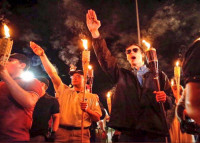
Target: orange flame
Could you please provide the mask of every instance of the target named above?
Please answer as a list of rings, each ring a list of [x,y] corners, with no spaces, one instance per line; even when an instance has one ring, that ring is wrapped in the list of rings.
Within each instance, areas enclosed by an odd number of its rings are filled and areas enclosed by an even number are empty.
[[[110,98],[111,97],[111,93],[109,91],[107,94],[107,98]]]
[[[177,68],[179,65],[179,61],[177,61],[176,64]]]
[[[4,25],[5,37],[8,38],[10,37],[9,30],[8,26],[5,24]]]
[[[88,50],[88,45],[87,47],[88,41],[85,39],[81,39],[83,43],[84,50]]]
[[[147,50],[149,50],[151,46],[150,43],[149,43],[144,40],[141,41],[144,43],[147,48]]]

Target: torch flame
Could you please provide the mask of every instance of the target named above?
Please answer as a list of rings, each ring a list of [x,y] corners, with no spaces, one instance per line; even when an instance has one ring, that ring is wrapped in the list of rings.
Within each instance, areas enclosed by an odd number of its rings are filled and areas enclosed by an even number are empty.
[[[107,98],[108,98],[112,95],[111,94],[109,91],[107,94]]]
[[[88,69],[91,70],[92,68],[91,64],[90,66],[89,64]]]
[[[171,79],[171,86],[175,85],[174,84],[174,81],[175,80]]]
[[[4,24],[5,37],[8,38],[10,37],[9,30],[8,26]]]
[[[179,61],[177,61],[176,64],[177,68],[179,65]]]
[[[85,39],[81,39],[83,43],[83,46],[85,50],[88,50],[88,46],[87,45],[88,41]]]
[[[150,43],[149,43],[144,40],[142,42],[146,45],[147,49],[148,50],[149,50],[151,46]]]

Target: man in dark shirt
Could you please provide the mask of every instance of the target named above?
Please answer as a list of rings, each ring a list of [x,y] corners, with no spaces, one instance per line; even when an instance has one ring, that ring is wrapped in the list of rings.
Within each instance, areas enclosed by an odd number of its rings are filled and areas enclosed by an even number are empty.
[[[47,137],[47,136],[49,129],[49,121],[52,117],[53,120],[51,136],[50,136],[52,140],[54,134],[57,130],[59,125],[59,104],[56,98],[51,96],[46,93],[46,89],[47,90],[49,85],[49,81],[45,78],[41,77],[37,79],[42,83],[42,86],[43,96],[39,99],[35,107],[33,114],[33,123],[30,132],[31,141],[37,142],[46,141],[44,140],[49,141]]]
[[[161,108],[160,110],[159,102],[163,102],[166,110],[171,108],[174,101],[168,79],[164,73],[160,71],[159,75],[160,79],[161,91],[157,91],[157,87],[154,82],[154,74],[150,70],[144,63],[145,55],[144,51],[139,45],[133,44],[127,45],[126,52],[127,59],[130,64],[131,68],[127,69],[118,67],[116,60],[111,54],[107,47],[105,40],[101,38],[100,34],[98,30],[101,25],[100,21],[97,19],[96,14],[93,10],[89,10],[86,16],[87,25],[90,32],[93,38],[93,47],[96,55],[100,64],[103,69],[109,76],[112,80],[114,84],[117,84],[115,95],[112,101],[112,109],[109,124],[108,126],[115,129],[120,131],[121,133],[120,141],[125,142],[161,142],[165,141],[165,137],[169,136],[167,127],[163,118]]]

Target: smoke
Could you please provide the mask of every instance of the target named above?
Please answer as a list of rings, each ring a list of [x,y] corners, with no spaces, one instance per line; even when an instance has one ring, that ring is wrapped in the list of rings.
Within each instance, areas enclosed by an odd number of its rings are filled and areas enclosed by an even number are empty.
[[[153,42],[155,39],[163,35],[168,31],[176,31],[180,26],[181,22],[179,12],[176,11],[174,3],[169,5],[165,5],[157,10],[155,14],[151,19],[149,23],[149,25],[147,29],[142,29],[142,35],[148,39]]]
[[[51,43],[53,49],[57,50],[62,49],[60,40],[54,40],[49,42]]]
[[[64,6],[64,10],[67,11],[65,19],[65,26],[76,36],[77,36],[82,33],[84,34],[85,33],[86,35],[87,31],[87,28],[85,22],[85,20],[86,8],[81,5],[81,3],[76,0],[71,1],[67,0],[63,0]]]
[[[77,51],[78,47],[70,45],[69,45],[67,46],[66,47],[66,48],[61,50],[60,52],[59,50],[59,55],[58,55],[61,60],[65,62],[65,65],[66,63],[69,67],[70,65],[71,64],[76,65],[79,59],[77,54],[76,53],[76,49]]]
[[[25,31],[24,32],[20,37],[19,40],[23,41],[27,41],[25,42],[30,41],[41,41],[42,40],[39,35],[34,33],[31,29],[28,29]]]
[[[85,12],[82,12],[86,10],[85,9],[77,0],[70,1],[72,0],[63,0],[59,2],[61,6],[59,11],[63,13],[62,15],[59,15],[59,21],[60,25],[54,26],[53,33],[54,33],[50,38],[50,42],[53,48],[53,49],[58,50],[58,56],[66,65],[70,66],[70,64],[76,65],[79,60],[80,56],[78,52],[78,43],[80,39],[80,35],[87,35],[87,31],[85,23]]]
[[[65,24],[67,27],[68,28],[69,28],[72,33],[77,34],[82,33],[85,29],[85,24],[82,20],[81,22],[78,17],[72,16],[68,15],[70,16],[67,16],[67,18],[65,22]]]
[[[41,65],[41,61],[39,57],[35,55],[31,58],[32,64],[32,66],[37,66]]]
[[[199,22],[200,22],[200,18],[199,14],[200,10],[198,5],[200,5],[198,2],[194,2],[190,1],[192,2],[184,3],[166,2],[163,6],[159,8],[151,19],[152,20],[148,21],[149,25],[147,29],[142,29],[142,35],[148,39],[153,42],[155,40],[160,37],[164,36],[166,33],[171,32],[176,38],[176,40],[173,36],[169,37],[165,37],[171,41],[171,43],[175,42],[175,40],[179,42],[183,44],[189,44],[187,43],[193,41],[196,36],[199,35],[200,31]]]

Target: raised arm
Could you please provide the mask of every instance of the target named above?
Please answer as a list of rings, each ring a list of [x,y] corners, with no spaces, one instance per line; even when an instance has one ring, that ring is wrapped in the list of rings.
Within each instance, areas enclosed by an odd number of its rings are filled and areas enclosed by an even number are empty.
[[[115,83],[118,77],[118,68],[116,60],[111,54],[112,53],[108,50],[107,45],[104,39],[103,40],[100,36],[99,30],[98,30],[101,25],[100,21],[97,18],[95,11],[91,10],[88,10],[88,13],[86,15],[86,20],[87,26],[89,30],[90,31],[93,38],[93,47],[98,60],[101,66],[105,72],[109,74],[109,75]]]
[[[1,79],[5,82],[12,96],[19,104],[25,108],[33,108],[35,105],[40,96],[41,96],[42,90],[39,82],[35,81],[34,86],[36,88],[31,88],[27,90],[23,89],[10,75],[5,67],[1,66],[0,67],[0,75]]]
[[[55,68],[49,60],[46,55],[44,51],[40,46],[33,42],[30,42],[30,46],[34,53],[39,56],[45,69],[47,73],[51,79],[53,83],[55,89],[57,89],[60,85],[61,83],[62,85],[62,81],[60,77],[59,77]]]

